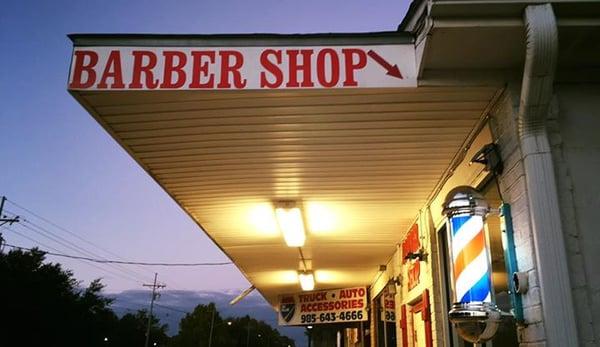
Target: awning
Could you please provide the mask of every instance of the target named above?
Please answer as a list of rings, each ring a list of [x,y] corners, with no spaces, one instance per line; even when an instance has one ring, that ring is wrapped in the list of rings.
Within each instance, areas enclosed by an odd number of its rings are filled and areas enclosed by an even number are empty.
[[[302,208],[308,231],[306,244],[300,252],[315,271],[317,289],[364,286],[371,284],[381,264],[385,264],[450,165],[479,124],[498,91],[496,87],[418,87],[414,86],[336,88],[264,90],[231,89],[220,90],[99,90],[71,88],[70,92],[87,110],[202,228],[231,259],[273,306],[277,305],[277,295],[299,291],[297,276],[300,258],[299,250],[286,246],[273,216],[273,203],[282,200],[295,200]],[[107,47],[197,47],[224,46],[309,47],[317,42],[319,47],[331,44],[333,48],[396,45],[412,45],[404,34],[373,34],[369,35],[327,35],[320,38],[312,35],[269,36],[253,35],[229,37],[73,35],[75,47],[91,50]],[[385,66],[367,54],[369,68],[381,69]],[[392,53],[380,56],[389,61],[395,59]]]

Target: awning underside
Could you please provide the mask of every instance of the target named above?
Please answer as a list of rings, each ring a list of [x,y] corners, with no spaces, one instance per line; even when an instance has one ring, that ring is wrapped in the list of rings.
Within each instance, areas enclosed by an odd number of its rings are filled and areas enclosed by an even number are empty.
[[[302,249],[305,258],[310,259],[316,275],[316,289],[369,285],[376,275],[379,265],[387,262],[418,213],[467,137],[481,118],[498,89],[488,87],[421,87],[401,89],[373,89],[290,91],[169,91],[71,92],[183,208],[192,216],[270,302],[275,306],[278,294],[300,291],[296,276],[299,265],[299,252],[286,246],[273,217],[273,201],[294,200],[301,203],[308,230],[306,245]]]

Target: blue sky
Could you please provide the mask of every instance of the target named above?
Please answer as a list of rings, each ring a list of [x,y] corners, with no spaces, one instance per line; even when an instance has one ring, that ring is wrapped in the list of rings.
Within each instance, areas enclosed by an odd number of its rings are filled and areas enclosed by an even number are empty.
[[[2,103],[0,110],[0,194],[49,219],[83,238],[128,260],[175,262],[220,261],[227,259],[195,224],[78,104],[65,90],[72,45],[66,34],[73,33],[253,33],[259,32],[288,33],[394,31],[403,18],[409,2],[404,0],[289,1],[285,0],[109,1],[52,1],[4,0],[0,6],[0,99]],[[85,262],[60,260],[86,283],[93,278],[103,277],[109,292],[140,288],[140,281],[150,280],[152,271],[159,271],[159,280],[166,282],[170,289],[215,290],[246,287],[247,282],[235,267],[180,269],[164,268],[148,269],[132,268],[128,276],[115,268],[89,266]],[[32,221],[54,233],[103,256],[114,258],[31,216],[9,203],[7,209],[24,215]],[[74,252],[21,226],[11,228],[70,254]],[[0,230],[9,243],[28,247],[36,244],[6,230]]]

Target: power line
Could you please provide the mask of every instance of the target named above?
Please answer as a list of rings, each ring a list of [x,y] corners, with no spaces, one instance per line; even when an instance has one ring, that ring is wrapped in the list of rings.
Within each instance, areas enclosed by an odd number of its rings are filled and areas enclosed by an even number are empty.
[[[8,203],[28,213],[58,230],[68,234],[92,246],[97,249],[102,251],[120,260],[124,261],[124,258],[94,243],[89,241],[55,222],[42,216],[10,199],[5,199]],[[135,277],[144,278],[140,282],[147,281],[155,272],[148,269],[149,268],[138,265],[134,265],[140,270],[147,273],[147,275],[141,274],[136,272],[131,269],[126,270],[131,274],[133,271]],[[88,251],[85,255],[106,260],[106,258]],[[108,264],[108,266],[113,266],[123,272],[123,269],[117,264]],[[178,283],[172,279],[168,279],[171,283],[176,285],[175,288],[180,287]]]
[[[67,248],[80,254],[84,257],[91,256],[90,258],[96,257],[96,255],[59,236],[54,234],[39,226],[32,224],[23,223],[20,226],[31,231],[36,233],[62,246]],[[147,279],[135,272],[119,266],[113,265],[107,265],[113,270],[118,271],[123,274],[120,276],[123,277],[124,276],[134,280],[139,283],[144,281]],[[110,272],[114,274],[114,272]]]
[[[171,307],[155,303],[154,305],[161,308],[166,309],[177,312],[186,314],[190,313],[189,311],[185,311]]]
[[[87,257],[78,256],[60,253],[56,253],[50,252],[43,250],[39,250],[49,255],[64,257],[68,258],[88,261],[97,263],[106,264],[120,264],[129,265],[152,266],[157,266],[178,267],[185,266],[183,267],[202,266],[221,266],[234,264],[231,262],[214,262],[192,263],[171,263],[149,262],[145,262],[123,261],[116,260],[98,259]],[[15,249],[18,249],[30,251],[33,250],[28,248],[13,245],[5,243],[5,246]]]
[[[101,270],[101,272],[110,274],[114,276],[122,278],[135,283],[140,283],[140,281],[131,277],[120,274],[101,267],[93,263],[85,262],[86,264],[95,268]],[[39,244],[45,247],[53,250],[57,252],[61,252],[53,247],[46,245],[39,241],[21,233],[15,230],[2,226],[2,228],[10,231],[10,232],[23,238],[31,241],[37,244]],[[31,251],[31,249],[4,244],[4,246],[25,250]],[[44,252],[49,255],[53,254],[50,252]]]
[[[74,243],[69,240],[64,238],[41,226],[25,218],[23,218],[21,226],[40,235],[84,256],[88,256],[94,258],[100,258],[105,259],[105,258]],[[129,269],[116,265],[107,265],[115,270],[119,271],[128,276],[132,276],[140,282],[146,281],[149,277]],[[14,212],[7,212],[14,214]]]
[[[73,232],[44,217],[9,199],[6,199],[9,203],[22,210],[25,211],[39,219],[70,235],[106,253],[123,260],[120,256],[92,242],[83,238],[76,233]],[[139,268],[144,270],[142,271],[147,271],[147,269],[141,268]]]
[[[124,309],[130,311],[137,311],[146,310],[146,307],[141,304],[139,308],[136,308],[129,306],[124,305],[117,303],[109,305],[111,308]],[[188,314],[192,311],[186,311],[176,308],[159,304],[158,303],[154,303],[155,308],[158,308],[180,313],[184,314]]]

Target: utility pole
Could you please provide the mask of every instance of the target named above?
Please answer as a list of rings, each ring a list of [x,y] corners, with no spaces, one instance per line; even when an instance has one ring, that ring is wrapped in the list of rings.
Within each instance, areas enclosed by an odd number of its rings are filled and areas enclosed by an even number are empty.
[[[1,196],[3,197],[0,200],[0,226],[1,226],[7,223],[10,225],[16,222],[19,222],[19,216],[15,216],[14,218],[7,218],[7,216],[3,214],[3,208],[6,200],[7,200],[5,196]]]
[[[150,331],[153,313],[153,308],[154,302],[157,298],[158,294],[156,291],[161,288],[165,288],[167,286],[163,284],[157,284],[157,273],[155,273],[154,280],[153,284],[143,284],[144,287],[151,287],[152,289],[152,293],[150,307],[150,311],[149,313],[147,327],[145,343],[145,347],[148,347],[149,343],[150,335]]]
[[[212,347],[212,338],[214,325],[215,313],[216,309],[216,305],[213,307],[212,314],[211,324],[209,338],[208,347]]]
[[[18,216],[13,217],[15,218],[7,218],[3,213],[4,204],[7,199],[4,195],[0,200],[0,226],[1,226],[7,223],[11,225],[16,222],[20,222],[19,218],[21,218]],[[2,250],[2,246],[4,242],[4,237],[3,239],[2,234],[0,231],[0,253]]]
[[[250,323],[251,321],[249,316],[248,316],[247,333],[246,347],[248,347],[250,342]]]

